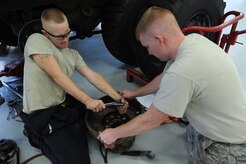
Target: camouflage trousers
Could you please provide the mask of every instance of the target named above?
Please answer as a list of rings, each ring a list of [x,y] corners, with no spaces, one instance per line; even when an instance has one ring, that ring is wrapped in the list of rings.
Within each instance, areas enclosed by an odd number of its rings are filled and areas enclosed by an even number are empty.
[[[189,163],[187,164],[246,164],[246,143],[244,144],[234,144],[219,142],[210,139],[198,133],[193,127],[189,125],[187,129],[187,131],[188,139],[192,146],[190,156]]]

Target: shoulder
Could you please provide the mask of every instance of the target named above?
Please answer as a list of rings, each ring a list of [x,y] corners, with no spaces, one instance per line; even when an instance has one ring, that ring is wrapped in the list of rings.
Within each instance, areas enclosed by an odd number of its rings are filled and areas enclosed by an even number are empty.
[[[35,46],[34,45],[40,46],[44,44],[47,45],[47,44],[51,44],[51,41],[45,36],[39,33],[35,33],[31,35],[30,35],[27,40],[26,44],[26,46],[29,45]]]
[[[39,39],[44,40],[48,40],[48,38],[43,35],[39,33],[33,33],[33,34],[29,36],[28,40],[41,40]]]
[[[25,45],[24,52],[25,54],[29,56],[29,55],[39,53],[44,53],[51,54],[53,51],[54,47],[50,40],[45,36],[39,33],[35,33],[31,35],[30,35]]]
[[[208,47],[214,46],[217,47],[217,44],[216,44],[204,36],[200,34],[193,33],[188,35],[187,35],[184,40],[180,47],[183,49],[200,50],[208,50]]]
[[[188,35],[184,38],[187,38],[188,41],[195,40],[199,40],[202,39],[200,40],[206,39],[207,39],[207,38],[200,34],[194,33]]]

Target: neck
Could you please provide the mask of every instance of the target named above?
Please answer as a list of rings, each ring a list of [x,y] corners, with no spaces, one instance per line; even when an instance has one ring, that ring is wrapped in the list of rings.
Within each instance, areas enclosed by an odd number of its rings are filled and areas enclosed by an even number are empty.
[[[172,41],[173,48],[173,52],[170,54],[172,54],[171,57],[172,60],[175,60],[177,55],[178,50],[181,44],[185,38],[184,34],[182,33],[179,34],[179,35],[175,37],[176,38],[172,40],[173,42]]]

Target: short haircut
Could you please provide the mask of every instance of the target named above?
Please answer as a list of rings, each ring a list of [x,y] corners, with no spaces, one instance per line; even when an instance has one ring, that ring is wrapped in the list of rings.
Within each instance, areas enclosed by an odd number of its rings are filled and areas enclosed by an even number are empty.
[[[54,21],[52,22],[58,23],[62,23],[66,21],[67,19],[64,13],[60,10],[56,8],[51,8],[44,10],[41,16],[42,25],[45,22]]]
[[[175,24],[173,25],[178,26],[177,22],[172,12],[167,9],[156,6],[151,6],[153,7],[148,8],[144,13],[138,23],[136,29],[135,33],[136,35],[137,40],[139,40],[140,33],[141,34],[146,33],[152,24],[156,23],[161,24],[164,18],[169,17],[174,18],[168,23]]]

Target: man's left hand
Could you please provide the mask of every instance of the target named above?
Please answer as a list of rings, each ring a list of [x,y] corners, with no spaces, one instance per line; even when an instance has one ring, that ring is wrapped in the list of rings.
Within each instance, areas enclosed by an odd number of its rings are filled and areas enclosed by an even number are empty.
[[[99,132],[99,134],[97,138],[97,139],[101,141],[102,144],[104,144],[105,148],[114,148],[115,144],[116,139],[117,141],[117,137],[114,136],[113,129],[111,128],[107,128],[109,129],[105,129],[103,132]]]
[[[119,113],[123,114],[124,112],[125,114],[129,106],[128,102],[126,101],[124,97],[120,97],[122,98],[119,100],[122,104],[123,102],[123,105],[118,107],[117,108],[119,112]]]

